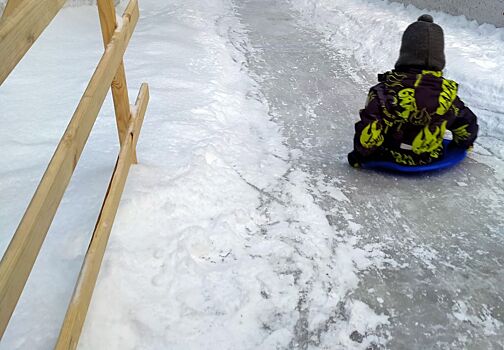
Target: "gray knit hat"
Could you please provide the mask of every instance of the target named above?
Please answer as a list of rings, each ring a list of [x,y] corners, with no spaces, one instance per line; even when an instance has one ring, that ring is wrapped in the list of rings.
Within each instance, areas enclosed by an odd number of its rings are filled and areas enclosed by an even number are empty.
[[[399,58],[394,68],[399,69],[407,67],[413,67],[439,71],[443,70],[445,66],[444,41],[444,35],[443,30],[439,25],[434,23],[432,16],[425,14],[418,18],[418,21],[411,24],[406,30],[403,35]]]

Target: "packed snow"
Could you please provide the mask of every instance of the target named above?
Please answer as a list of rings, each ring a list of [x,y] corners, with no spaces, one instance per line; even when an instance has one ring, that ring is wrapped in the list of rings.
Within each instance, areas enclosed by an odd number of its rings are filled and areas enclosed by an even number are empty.
[[[308,163],[324,136],[336,131],[333,122],[318,135],[303,127],[295,130],[296,148],[289,130],[290,106],[280,98],[284,82],[261,65],[277,58],[264,33],[255,33],[252,19],[286,23],[297,43],[284,43],[306,61],[324,54],[309,50],[334,50],[343,55],[337,61],[353,79],[349,84],[364,97],[374,74],[392,68],[403,29],[422,12],[414,7],[373,0],[292,0],[263,2],[255,0],[140,0],[141,17],[126,54],[125,63],[130,99],[134,99],[142,81],[150,84],[151,98],[138,146],[139,164],[131,168],[78,349],[380,349],[395,339],[394,327],[400,328],[395,345],[417,333],[410,323],[426,303],[450,308],[445,320],[431,320],[434,328],[448,333],[464,324],[462,344],[441,338],[437,345],[464,344],[486,336],[497,350],[504,327],[499,309],[504,303],[494,292],[502,276],[485,258],[500,266],[503,228],[504,128],[500,98],[504,92],[504,72],[498,54],[504,51],[504,30],[435,12],[435,20],[446,28],[448,64],[445,74],[461,83],[461,95],[480,117],[483,131],[471,160],[491,165],[483,173],[501,180],[468,202],[481,203],[486,211],[471,213],[466,233],[455,231],[459,226],[435,217],[433,222],[450,224],[436,233],[448,238],[421,244],[413,236],[427,237],[424,227],[407,214],[432,211],[430,199],[437,198],[455,219],[459,196],[448,185],[436,184],[436,177],[423,180],[436,188],[428,194],[417,180],[345,172],[341,156],[324,155]],[[3,254],[103,51],[96,6],[64,8],[0,89],[0,250]],[[4,350],[53,349],[119,149],[112,102],[107,98],[0,348]],[[315,127],[322,117],[316,106],[323,103],[324,92],[317,91],[313,101],[301,104],[303,112],[295,117]],[[452,186],[468,190],[476,186],[474,175],[455,172]],[[418,310],[400,310],[390,306],[394,298],[416,301],[419,294]],[[368,183],[389,191],[362,198],[356,186],[369,190]],[[481,224],[477,216],[485,218],[492,216],[480,231],[489,241],[479,242],[473,227]],[[484,279],[490,300],[479,302],[481,292],[472,288]],[[287,93],[311,96],[293,76],[285,79],[301,89]],[[249,8],[285,11],[283,17],[271,12],[258,16]],[[325,43],[308,46],[304,38],[318,39],[318,32]],[[421,323],[417,331],[427,338],[432,330]],[[404,199],[419,190],[418,204]],[[446,269],[456,280],[442,282]],[[280,77],[289,70],[273,66]],[[345,108],[358,110],[352,99]],[[387,214],[383,222],[376,219],[382,212]],[[351,146],[351,135],[342,142]],[[402,295],[392,294],[394,285]],[[435,322],[448,322],[447,329]],[[303,70],[301,61],[293,70]],[[440,291],[435,297],[429,287]],[[378,209],[377,200],[386,204]]]

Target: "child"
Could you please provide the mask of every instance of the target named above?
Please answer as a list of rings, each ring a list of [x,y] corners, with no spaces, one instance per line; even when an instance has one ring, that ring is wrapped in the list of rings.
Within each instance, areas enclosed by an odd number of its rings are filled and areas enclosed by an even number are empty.
[[[413,166],[424,165],[440,160],[443,156],[443,139],[446,130],[450,130],[454,138],[448,146],[466,149],[471,148],[478,134],[477,117],[457,96],[458,86],[456,82],[443,78],[442,71],[445,65],[443,28],[433,22],[431,15],[422,15],[417,21],[409,26],[403,34],[400,55],[394,70],[378,76],[379,84],[370,89],[365,109],[360,111],[360,120],[355,126],[354,151],[348,155],[348,162],[355,168],[369,160],[387,160],[402,165]]]

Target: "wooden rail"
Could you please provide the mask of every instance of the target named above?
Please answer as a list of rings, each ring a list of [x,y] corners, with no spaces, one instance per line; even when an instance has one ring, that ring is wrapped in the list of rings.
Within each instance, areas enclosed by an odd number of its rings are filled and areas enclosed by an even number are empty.
[[[131,121],[107,192],[106,198],[100,213],[83,265],[71,302],[66,315],[55,350],[75,349],[79,338],[91,298],[107,243],[131,163],[136,141],[135,130],[139,130],[142,123],[149,96],[147,86],[143,85],[137,98],[136,109],[137,113]]]
[[[130,108],[123,62],[124,54],[139,17],[138,0],[131,0],[122,17],[121,26],[117,25],[113,0],[97,0],[105,47],[105,51],[54,154],[28,207],[0,263],[0,340],[3,335],[35,262],[47,233],[109,89],[112,91],[121,148],[114,172],[84,262],[75,291],[64,322],[56,349],[74,349],[77,345],[113,223],[130,166],[136,162],[136,146],[149,99],[149,90],[147,84],[142,85],[135,106]],[[7,4],[8,13],[3,15],[0,23],[0,86],[43,30],[62,7],[64,0],[10,0]],[[41,11],[41,17],[34,17],[35,11]],[[28,40],[29,32],[34,34]]]
[[[14,9],[24,0],[10,0],[6,5],[6,6],[2,15],[4,17],[6,17],[10,15],[14,12]]]
[[[26,53],[63,6],[66,0],[10,0],[6,5],[5,11],[0,22],[0,84],[2,84],[10,73],[24,56]]]

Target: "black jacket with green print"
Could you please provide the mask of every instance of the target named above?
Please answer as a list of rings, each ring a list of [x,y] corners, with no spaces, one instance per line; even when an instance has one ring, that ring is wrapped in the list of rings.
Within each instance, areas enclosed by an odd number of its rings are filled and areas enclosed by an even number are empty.
[[[453,139],[449,147],[458,147],[466,149],[471,147],[477,136],[478,131],[477,118],[474,114],[457,96],[458,86],[456,82],[443,78],[441,71],[429,71],[411,68],[404,72],[394,71],[379,75],[379,84],[371,88],[367,100],[366,107],[360,111],[360,120],[355,126],[354,151],[349,154],[349,161],[352,166],[356,166],[370,160],[386,160],[393,161],[399,164],[411,166],[429,164],[443,157],[443,140],[446,130],[452,131]]]

